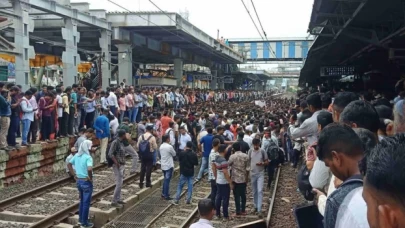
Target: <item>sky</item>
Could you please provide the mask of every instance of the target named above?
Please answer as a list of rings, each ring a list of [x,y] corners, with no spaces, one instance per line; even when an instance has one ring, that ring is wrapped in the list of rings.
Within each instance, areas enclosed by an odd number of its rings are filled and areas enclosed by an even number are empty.
[[[217,31],[219,28],[220,37],[229,38],[258,38],[260,36],[243,5],[241,0],[151,0],[164,11],[177,13],[188,10],[189,14],[189,21],[194,25],[211,36],[217,38]],[[253,0],[256,9],[268,38],[285,37],[306,37],[309,22],[312,9],[313,0]],[[132,11],[161,11],[148,0],[111,0]],[[121,8],[105,0],[71,0],[71,2],[90,2],[90,9],[107,9],[107,11],[126,11]],[[251,0],[243,0],[255,21],[261,33],[262,32],[253,8]]]

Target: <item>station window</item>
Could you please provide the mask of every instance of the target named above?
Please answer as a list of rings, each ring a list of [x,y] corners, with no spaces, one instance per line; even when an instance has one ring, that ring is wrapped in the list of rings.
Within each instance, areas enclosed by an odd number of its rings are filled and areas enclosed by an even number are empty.
[[[73,58],[74,66],[76,66],[76,59],[77,61],[76,56],[73,57],[74,59]]]
[[[27,73],[29,72],[25,72],[25,84],[28,84],[29,79],[28,81],[29,74]]]
[[[24,24],[24,29],[23,27],[24,31],[22,32],[24,32],[24,36],[28,36],[28,25],[26,24]]]
[[[76,36],[73,36],[73,45],[76,46]]]
[[[28,48],[24,48],[24,59],[27,60],[28,60]]]

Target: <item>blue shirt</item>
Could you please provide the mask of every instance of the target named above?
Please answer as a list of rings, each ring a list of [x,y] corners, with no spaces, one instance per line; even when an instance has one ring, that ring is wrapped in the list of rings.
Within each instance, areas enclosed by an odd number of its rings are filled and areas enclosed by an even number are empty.
[[[108,118],[104,115],[100,115],[102,116],[97,117],[94,123],[94,126],[93,126],[96,131],[96,137],[100,139],[104,138],[108,138],[110,135],[110,129],[109,122]]]
[[[87,178],[89,177],[88,172],[88,167],[92,167],[93,165],[93,160],[91,156],[87,154],[83,154],[80,156],[77,155],[79,154],[75,154],[71,160],[70,159],[70,163],[75,167],[76,176],[79,178]]]
[[[203,157],[209,157],[210,153],[212,149],[212,144],[214,136],[212,134],[208,134],[200,139],[200,143],[203,144]]]
[[[71,97],[72,103],[71,101],[70,107],[74,107],[74,104],[77,104],[77,94],[74,92],[71,93]]]
[[[86,109],[86,113],[90,113],[95,111],[95,104],[96,106],[95,101],[91,101],[93,102],[87,102]]]
[[[11,106],[9,102],[1,95],[0,96],[0,116],[4,116],[9,117],[11,114]]]

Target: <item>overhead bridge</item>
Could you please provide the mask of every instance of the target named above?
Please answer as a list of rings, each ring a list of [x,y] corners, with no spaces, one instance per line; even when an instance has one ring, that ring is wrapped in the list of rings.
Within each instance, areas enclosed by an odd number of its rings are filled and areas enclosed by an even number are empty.
[[[301,61],[306,58],[310,47],[312,47],[313,39],[302,37],[298,37],[296,38],[270,38],[265,41],[259,38],[244,38],[230,39],[228,40],[231,48],[236,51],[243,53],[247,61],[261,62],[266,61],[266,62],[285,61]]]

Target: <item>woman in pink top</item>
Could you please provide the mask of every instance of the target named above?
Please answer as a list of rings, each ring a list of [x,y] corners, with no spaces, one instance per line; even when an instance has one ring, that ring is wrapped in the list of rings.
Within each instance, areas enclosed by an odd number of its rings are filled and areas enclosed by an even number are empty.
[[[120,97],[118,101],[120,112],[120,123],[122,123],[124,115],[125,115],[126,108],[125,95],[124,93],[121,93]]]

